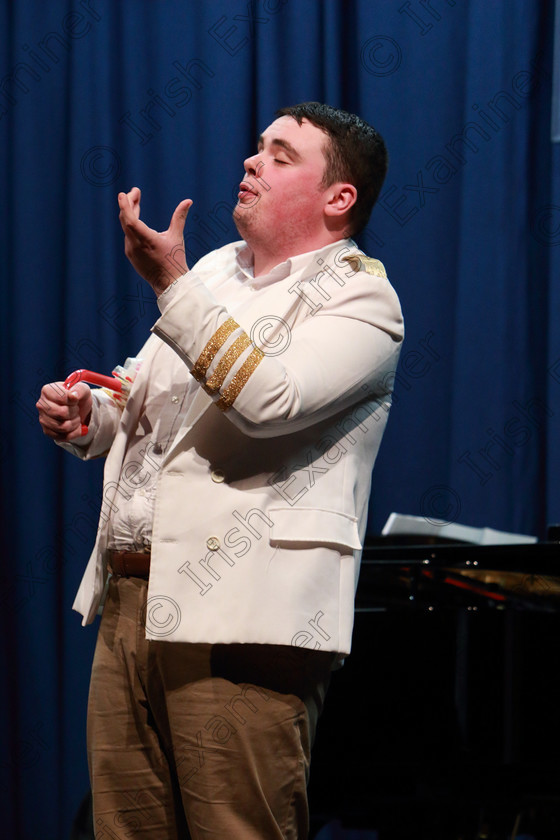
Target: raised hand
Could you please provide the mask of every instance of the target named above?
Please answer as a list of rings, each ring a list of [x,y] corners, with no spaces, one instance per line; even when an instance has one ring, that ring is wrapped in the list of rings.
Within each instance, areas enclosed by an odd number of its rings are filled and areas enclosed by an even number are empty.
[[[141,191],[135,186],[129,193],[119,192],[118,201],[120,209],[119,217],[125,236],[125,254],[138,273],[151,285],[158,296],[179,277],[188,271],[183,234],[187,214],[193,202],[189,199],[183,200],[175,209],[168,229],[163,232],[158,232],[148,227],[140,218],[140,203]]]

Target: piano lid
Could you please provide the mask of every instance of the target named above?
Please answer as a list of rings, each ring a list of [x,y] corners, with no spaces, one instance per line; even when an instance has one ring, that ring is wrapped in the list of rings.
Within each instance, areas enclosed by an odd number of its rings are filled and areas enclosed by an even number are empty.
[[[527,544],[477,545],[440,538],[399,534],[368,539],[364,548],[361,573],[356,602],[359,608],[435,603],[440,606],[460,606],[465,604],[551,610],[560,609],[560,543],[551,541]]]

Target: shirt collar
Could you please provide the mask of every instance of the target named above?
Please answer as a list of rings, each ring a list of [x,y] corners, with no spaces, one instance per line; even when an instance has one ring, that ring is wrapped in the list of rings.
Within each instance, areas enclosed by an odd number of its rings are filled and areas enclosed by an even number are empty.
[[[322,265],[327,255],[335,249],[350,248],[357,249],[356,244],[350,239],[342,239],[318,249],[291,257],[276,266],[268,273],[257,278],[253,277],[254,263],[252,251],[245,242],[240,242],[235,253],[236,262],[239,269],[246,279],[250,282],[252,287],[256,289],[262,288],[284,279],[308,265],[313,268],[311,273],[315,274],[317,270],[317,265]]]

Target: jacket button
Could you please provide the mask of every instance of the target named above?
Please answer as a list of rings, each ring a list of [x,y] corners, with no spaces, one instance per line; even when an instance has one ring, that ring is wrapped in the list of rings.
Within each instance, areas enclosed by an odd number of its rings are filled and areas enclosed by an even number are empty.
[[[176,404],[179,402],[179,398],[177,395],[173,395],[171,398],[172,403]]]
[[[212,481],[217,482],[215,483],[220,483],[224,482],[225,478],[225,475],[223,471],[219,469],[214,469],[216,470],[212,470],[211,475]]]
[[[206,543],[208,549],[212,551],[217,551],[220,547],[220,543],[219,539],[215,536],[210,536],[212,537],[207,538]]]

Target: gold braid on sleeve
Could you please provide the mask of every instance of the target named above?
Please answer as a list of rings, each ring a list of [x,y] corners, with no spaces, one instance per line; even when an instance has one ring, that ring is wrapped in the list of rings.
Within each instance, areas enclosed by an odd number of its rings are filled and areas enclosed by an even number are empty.
[[[225,388],[216,404],[220,410],[226,411],[232,406],[240,392],[264,357],[264,353],[259,348],[254,349],[243,364],[239,371],[234,376],[230,384]]]
[[[235,330],[240,328],[236,321],[230,317],[220,326],[207,343],[193,367],[191,371],[194,378],[201,383],[204,380],[209,367],[217,353],[227,340],[227,339]]]
[[[194,365],[191,372],[194,377],[202,386],[206,392],[212,395],[220,390],[230,370],[246,349],[252,346],[251,338],[244,331],[237,337],[220,358],[211,376],[206,381],[206,376],[213,361],[230,336],[237,330],[241,329],[238,323],[231,316],[223,323],[208,341]],[[264,357],[264,353],[260,349],[254,347],[230,382],[222,392],[216,404],[220,410],[226,411],[232,406],[240,392]]]
[[[218,391],[222,385],[230,369],[239,357],[251,344],[251,340],[244,331],[241,336],[237,338],[224,354],[220,360],[212,376],[207,379],[205,389],[208,393],[212,394]]]

